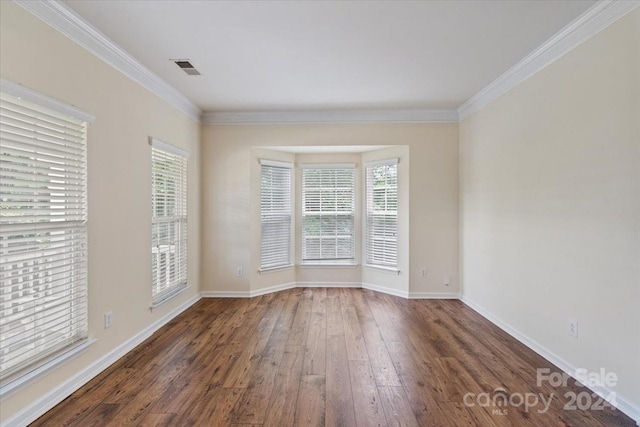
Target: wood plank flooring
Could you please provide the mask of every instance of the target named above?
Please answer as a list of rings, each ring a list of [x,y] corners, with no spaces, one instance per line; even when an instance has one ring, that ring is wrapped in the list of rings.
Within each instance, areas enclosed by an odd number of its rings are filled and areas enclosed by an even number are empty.
[[[636,426],[633,421],[614,409],[579,411],[564,410],[566,392],[585,392],[571,381],[567,387],[552,388],[548,383],[536,384],[536,368],[550,368],[553,373],[561,371],[457,300],[408,300],[360,289],[295,289],[249,299],[203,299],[31,425],[41,426],[425,426]],[[481,406],[466,393],[494,395],[498,387],[510,396],[530,394],[552,400],[546,413],[542,402],[526,410],[517,398],[510,406]]]

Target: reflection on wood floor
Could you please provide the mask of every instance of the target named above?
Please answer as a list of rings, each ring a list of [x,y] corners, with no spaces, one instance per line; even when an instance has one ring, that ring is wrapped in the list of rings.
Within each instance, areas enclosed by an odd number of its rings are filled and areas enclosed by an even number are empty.
[[[202,299],[33,424],[37,426],[160,426],[392,426],[636,426],[632,420],[615,410],[594,411],[564,410],[566,391],[585,392],[575,385],[555,388],[547,383],[536,385],[536,368],[558,369],[457,300],[409,300],[361,289],[314,289],[290,290],[249,299]],[[502,387],[507,395],[531,393],[552,401],[546,413],[542,401],[526,411],[524,406],[482,407],[471,396],[493,392]]]

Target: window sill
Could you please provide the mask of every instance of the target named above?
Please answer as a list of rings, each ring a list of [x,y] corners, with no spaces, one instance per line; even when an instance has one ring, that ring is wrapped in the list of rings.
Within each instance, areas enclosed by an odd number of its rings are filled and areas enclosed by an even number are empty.
[[[190,287],[187,285],[183,285],[163,295],[156,300],[152,302],[150,309],[152,311],[158,307],[172,299],[187,290]]]
[[[389,267],[377,265],[364,264],[364,267],[371,268],[369,269],[374,269],[391,274],[400,275],[401,271],[399,270],[395,267]]]
[[[344,263],[336,262],[306,262],[299,264],[299,268],[355,268],[359,266],[357,263],[350,263],[342,262]]]
[[[5,384],[0,384],[0,400],[4,400],[11,396],[25,387],[42,378],[52,370],[71,360],[87,350],[90,345],[97,341],[96,339],[85,339],[75,344],[70,348],[45,360],[34,369],[21,375]]]
[[[282,270],[290,269],[294,268],[294,267],[293,263],[289,265],[281,266],[269,268],[260,269],[258,270],[259,274],[263,274],[267,273],[276,272]]]

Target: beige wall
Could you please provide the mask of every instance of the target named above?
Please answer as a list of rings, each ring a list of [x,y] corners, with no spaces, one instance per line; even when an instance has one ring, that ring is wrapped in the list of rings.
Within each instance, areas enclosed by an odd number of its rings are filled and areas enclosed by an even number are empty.
[[[204,126],[203,131],[203,209],[202,274],[204,291],[247,292],[294,281],[323,282],[359,282],[359,269],[351,270],[343,268],[335,270],[303,269],[258,275],[259,233],[256,208],[257,192],[258,151],[268,147],[291,146],[406,145],[410,151],[409,168],[405,168],[410,178],[408,204],[410,236],[408,242],[410,253],[403,276],[411,292],[458,292],[458,125],[454,123],[443,124],[300,125],[224,126]],[[393,288],[396,278],[385,276],[379,285]],[[427,278],[419,278],[419,267],[430,269]],[[445,275],[451,275],[451,286],[443,286],[442,281]],[[237,267],[245,268],[244,277],[235,277]]]
[[[0,3],[0,76],[81,108],[97,117],[89,129],[89,334],[98,340],[84,353],[1,403],[0,420],[6,419],[91,364],[193,296],[202,291],[248,292],[290,282],[365,282],[418,294],[458,293],[458,271],[465,276],[464,296],[572,365],[595,370],[601,367],[619,373],[618,393],[640,408],[640,261],[640,103],[640,11],[636,11],[461,123],[459,148],[458,124],[288,125],[276,126],[201,126],[17,6],[4,1]],[[401,248],[401,276],[392,276],[360,267],[348,269],[293,269],[262,275],[257,272],[259,253],[259,213],[254,197],[259,186],[258,157],[309,163],[313,159],[264,149],[268,146],[311,146],[370,145],[393,146],[401,160],[402,204],[409,214],[399,227],[405,238]],[[150,313],[150,152],[148,135],[189,150],[189,291]],[[579,339],[572,339],[566,334],[568,317],[579,319]],[[356,156],[361,162],[394,154],[381,151]],[[114,326],[103,329],[103,314],[110,309],[114,314]],[[243,277],[236,277],[237,266],[246,269]],[[443,286],[443,277],[451,276],[451,286]],[[425,279],[418,274],[423,267],[429,271]],[[459,220],[463,231],[459,249]],[[459,205],[459,164],[461,210]]]
[[[88,131],[89,256],[89,335],[97,340],[87,351],[1,403],[0,419],[6,419],[114,349],[199,292],[199,264],[200,125],[175,109],[16,5],[2,1],[0,8],[0,75],[5,78],[87,111],[97,118]],[[191,289],[151,312],[151,266],[150,146],[146,140],[150,135],[190,151],[189,168],[189,261],[188,272]],[[103,328],[103,314],[109,310],[113,311],[113,326],[108,330]]]
[[[640,10],[636,10],[461,123],[462,272],[464,296],[570,365],[595,371],[602,367],[619,375],[619,383],[613,390],[640,409]],[[569,317],[579,320],[579,339],[567,335]]]

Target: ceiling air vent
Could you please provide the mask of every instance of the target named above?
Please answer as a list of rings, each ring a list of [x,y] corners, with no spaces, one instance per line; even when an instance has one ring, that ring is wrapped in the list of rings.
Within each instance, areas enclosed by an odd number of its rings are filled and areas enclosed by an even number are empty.
[[[195,75],[200,75],[200,73],[195,68],[189,61],[190,60],[174,60],[174,61],[186,74],[194,76]]]

